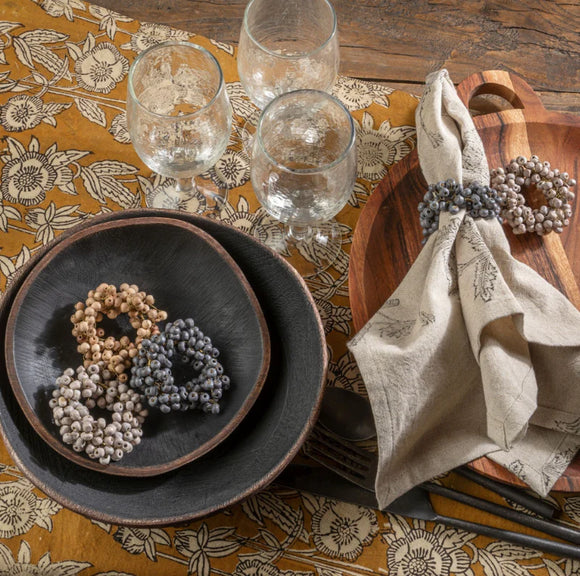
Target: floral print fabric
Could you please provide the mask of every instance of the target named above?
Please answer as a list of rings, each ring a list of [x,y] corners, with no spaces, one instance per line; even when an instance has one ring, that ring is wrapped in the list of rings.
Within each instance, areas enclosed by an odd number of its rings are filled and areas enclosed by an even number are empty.
[[[17,270],[26,263],[32,254],[64,231],[97,214],[145,205],[145,197],[162,193],[168,182],[145,167],[132,148],[126,126],[125,97],[128,68],[138,52],[165,40],[191,40],[206,47],[220,60],[235,116],[230,145],[209,176],[228,186],[228,195],[217,217],[231,226],[264,236],[279,234],[279,228],[256,201],[249,179],[249,162],[241,142],[241,129],[253,110],[237,77],[235,50],[229,45],[157,24],[140,22],[80,0],[0,0],[0,298]],[[580,574],[579,563],[436,525],[300,492],[275,485],[211,516],[176,526],[133,528],[94,522],[59,505],[33,486],[12,460],[0,442],[0,574],[42,576],[145,576],[152,575],[323,576],[385,574],[432,576],[495,574],[572,576]],[[415,147],[414,112],[418,99],[377,84],[340,77],[334,91],[351,112],[357,124],[359,159],[358,180],[348,204],[338,216],[345,238],[341,255],[333,268],[307,281],[322,317],[331,355],[327,383],[365,393],[357,366],[345,347],[353,333],[347,288],[349,247],[356,221],[371,192],[391,167]],[[568,518],[580,523],[580,498],[573,496],[559,501]],[[209,210],[204,196],[191,198],[185,208],[199,214]],[[306,259],[316,259],[318,255],[304,251]]]

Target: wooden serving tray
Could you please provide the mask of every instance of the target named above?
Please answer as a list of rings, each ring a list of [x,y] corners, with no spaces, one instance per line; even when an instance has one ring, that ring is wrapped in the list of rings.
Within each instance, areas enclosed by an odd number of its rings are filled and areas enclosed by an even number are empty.
[[[349,292],[355,330],[360,330],[398,286],[405,276],[422,248],[422,236],[417,207],[427,188],[415,150],[391,169],[372,194],[357,223],[350,255]],[[469,77],[457,87],[458,94],[467,106],[474,97],[483,94],[498,95],[512,104],[512,109],[474,117],[474,122],[484,144],[490,168],[506,165],[515,156],[535,154],[579,181],[580,117],[547,111],[529,85],[517,76],[501,71],[487,71]],[[529,265],[566,296],[580,310],[580,217],[575,212],[569,225],[561,235],[551,234],[542,238],[534,234],[514,235],[509,228],[505,228],[514,257]],[[473,462],[472,467],[485,474],[515,485],[524,485],[519,479],[502,467],[484,457]],[[553,488],[562,491],[580,491],[580,454]],[[539,206],[544,203],[543,199],[527,198],[528,205]]]

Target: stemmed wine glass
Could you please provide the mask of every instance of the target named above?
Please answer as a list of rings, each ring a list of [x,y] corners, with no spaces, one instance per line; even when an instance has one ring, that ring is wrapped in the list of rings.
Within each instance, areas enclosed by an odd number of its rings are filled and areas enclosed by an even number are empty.
[[[356,133],[353,119],[342,103],[326,92],[306,89],[286,93],[272,100],[259,117],[252,153],[251,179],[257,198],[270,215],[285,224],[284,237],[264,233],[258,228],[257,235],[262,234],[262,240],[278,251],[291,256],[300,255],[300,263],[295,265],[305,276],[320,273],[334,262],[341,249],[342,237],[340,226],[333,218],[345,205],[354,187],[356,176]]]
[[[197,190],[215,201],[225,194],[210,178],[201,178],[200,175],[212,168],[225,151],[229,141],[232,119],[232,109],[228,98],[221,68],[215,57],[203,47],[187,42],[167,42],[150,47],[141,53],[134,61],[129,72],[127,106],[127,123],[133,146],[144,163],[157,173],[175,179],[175,185],[154,191],[146,199],[148,206],[182,208],[195,196]]]
[[[240,35],[237,58],[240,81],[247,95],[257,108],[244,127],[244,140],[249,149],[259,113],[274,97],[293,90],[309,88],[330,92],[339,69],[339,48],[336,13],[329,0],[251,0],[246,7]]]

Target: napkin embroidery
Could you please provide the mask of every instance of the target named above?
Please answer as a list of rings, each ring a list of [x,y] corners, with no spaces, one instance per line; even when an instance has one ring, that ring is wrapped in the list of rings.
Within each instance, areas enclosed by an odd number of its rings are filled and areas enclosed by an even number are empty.
[[[470,259],[466,261],[457,263],[458,275],[461,276],[469,267],[475,267],[473,280],[474,296],[474,300],[479,297],[485,302],[489,302],[492,300],[499,271],[493,260],[493,259],[481,237],[472,218],[466,215],[463,224],[460,228],[459,233],[463,239],[467,241],[475,255]]]

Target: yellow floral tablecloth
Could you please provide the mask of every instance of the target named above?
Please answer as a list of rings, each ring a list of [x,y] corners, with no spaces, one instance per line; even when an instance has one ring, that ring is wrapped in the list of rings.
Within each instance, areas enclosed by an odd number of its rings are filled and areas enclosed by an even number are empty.
[[[0,294],[16,272],[37,249],[62,232],[97,214],[144,205],[146,196],[163,187],[164,179],[154,175],[137,159],[126,129],[125,98],[127,75],[132,59],[147,46],[170,39],[191,40],[208,48],[218,59],[224,72],[235,118],[231,143],[211,175],[229,187],[228,196],[218,215],[221,220],[244,231],[268,234],[276,225],[258,204],[249,181],[249,162],[241,144],[240,129],[253,110],[238,80],[234,47],[158,24],[142,23],[79,0],[0,0]],[[439,576],[489,574],[568,576],[580,575],[580,562],[563,559],[476,535],[274,486],[218,513],[183,525],[149,528],[131,528],[97,522],[66,509],[37,490],[11,460],[4,446],[0,444],[0,574],[13,576],[174,575],[321,576],[379,574]],[[357,218],[369,195],[391,166],[411,151],[415,142],[414,113],[417,101],[413,96],[370,83],[340,77],[335,88],[336,95],[347,105],[357,123],[359,160],[357,184],[346,208],[338,215],[345,234],[342,254],[334,268],[307,281],[321,314],[331,354],[328,383],[365,393],[354,359],[346,351],[346,342],[353,334],[347,287],[349,245]],[[580,523],[580,496],[553,495],[570,519]],[[203,195],[188,203],[187,210],[204,213],[208,207]],[[314,261],[318,255],[305,252],[304,256]]]

